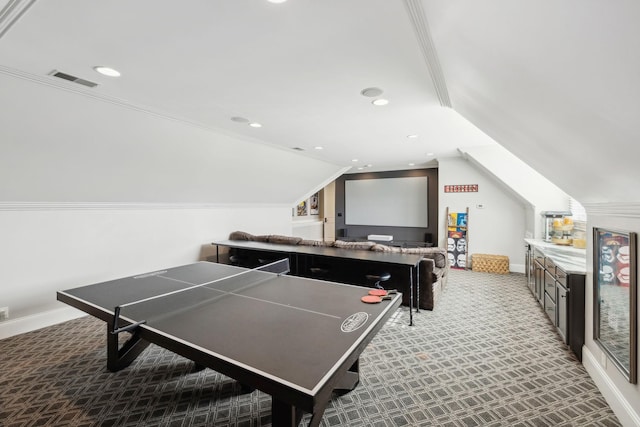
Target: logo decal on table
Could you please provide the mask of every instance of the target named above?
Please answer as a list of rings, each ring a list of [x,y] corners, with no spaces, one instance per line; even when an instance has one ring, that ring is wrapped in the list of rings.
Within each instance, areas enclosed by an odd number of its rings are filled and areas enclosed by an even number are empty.
[[[341,331],[346,333],[355,331],[364,325],[368,321],[369,314],[365,312],[358,312],[351,315],[343,321],[341,327]]]

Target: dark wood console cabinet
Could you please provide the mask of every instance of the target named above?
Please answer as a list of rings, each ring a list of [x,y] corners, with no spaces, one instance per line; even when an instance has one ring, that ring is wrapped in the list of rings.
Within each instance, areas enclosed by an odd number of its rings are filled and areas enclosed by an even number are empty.
[[[545,251],[532,244],[526,244],[527,272],[527,284],[533,295],[542,307],[556,329],[561,338],[570,348],[580,361],[582,361],[582,349],[585,339],[584,325],[585,321],[585,273],[573,271],[566,271],[554,257],[553,250]],[[561,248],[556,251],[561,252]]]

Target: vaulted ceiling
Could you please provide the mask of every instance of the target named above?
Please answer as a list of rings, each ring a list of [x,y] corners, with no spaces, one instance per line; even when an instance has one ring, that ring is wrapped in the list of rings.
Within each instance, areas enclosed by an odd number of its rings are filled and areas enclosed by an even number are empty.
[[[98,187],[109,188],[96,198],[106,200],[207,200],[211,177],[237,174],[213,199],[231,202],[247,202],[237,194],[259,193],[249,200],[290,202],[347,170],[385,170],[436,166],[438,158],[453,156],[466,147],[499,143],[575,197],[587,201],[638,200],[640,190],[626,182],[639,178],[636,169],[640,84],[639,29],[640,7],[636,1],[574,0],[477,1],[463,0],[291,0],[277,5],[266,0],[194,0],[175,2],[151,0],[94,2],[83,0],[0,0],[0,80],[4,169],[32,184],[32,199],[61,199],[46,183],[48,176],[69,187],[83,175],[95,186],[78,190],[70,197],[88,200]],[[89,87],[51,75],[55,70],[98,85]],[[121,77],[105,77],[93,69],[101,64],[121,71]],[[47,160],[72,163],[54,173]],[[2,200],[18,200],[22,190],[2,193]],[[367,88],[380,88],[382,93],[371,98],[360,93]],[[372,100],[386,98],[388,106],[373,106]]]

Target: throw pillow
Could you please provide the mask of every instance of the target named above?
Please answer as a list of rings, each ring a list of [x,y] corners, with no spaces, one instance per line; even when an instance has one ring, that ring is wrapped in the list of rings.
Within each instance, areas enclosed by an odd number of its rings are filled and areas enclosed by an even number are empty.
[[[300,237],[285,236],[279,235],[270,235],[268,238],[268,242],[270,243],[285,244],[296,245],[303,239]]]
[[[229,240],[253,241],[255,237],[251,234],[246,232],[238,231],[233,231],[229,236]]]
[[[350,249],[365,250],[369,250],[376,244],[373,242],[347,242],[339,240],[336,240],[334,246],[339,248]]]
[[[330,247],[334,246],[334,242],[330,241],[314,240],[301,240],[297,245],[306,246],[326,247]]]
[[[381,244],[375,244],[371,249],[371,250],[381,252],[398,253],[402,252],[400,247],[389,246]]]

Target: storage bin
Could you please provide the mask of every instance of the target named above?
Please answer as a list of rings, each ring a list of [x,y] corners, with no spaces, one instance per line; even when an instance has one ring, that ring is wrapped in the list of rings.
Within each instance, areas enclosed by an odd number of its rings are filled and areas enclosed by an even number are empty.
[[[509,274],[509,257],[501,255],[479,254],[472,254],[472,271],[481,272],[485,272],[503,274]]]

